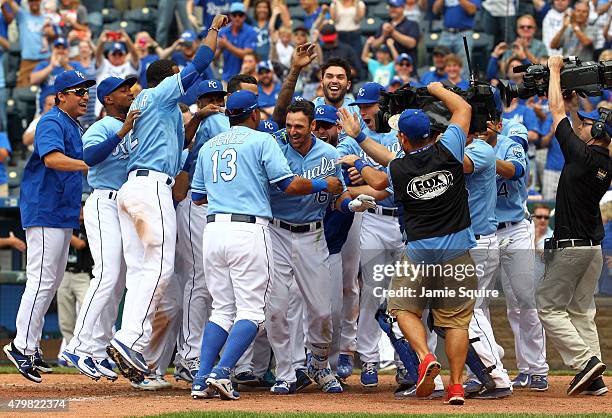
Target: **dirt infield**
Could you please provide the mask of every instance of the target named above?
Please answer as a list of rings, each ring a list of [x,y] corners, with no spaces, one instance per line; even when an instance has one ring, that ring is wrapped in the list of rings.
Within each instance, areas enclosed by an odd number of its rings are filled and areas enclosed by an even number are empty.
[[[194,400],[189,396],[189,388],[186,384],[174,383],[172,389],[154,392],[138,391],[130,387],[125,379],[112,383],[104,381],[95,382],[81,375],[44,375],[44,382],[40,384],[31,383],[18,375],[0,375],[0,400],[5,401],[12,398],[56,398],[69,399],[69,411],[64,416],[82,417],[87,416],[106,416],[149,415],[167,412],[205,411],[294,412],[312,412],[425,413],[484,413],[489,412],[547,414],[580,413],[612,413],[612,403],[609,395],[599,397],[581,396],[570,398],[565,395],[565,389],[571,378],[567,376],[555,376],[550,378],[550,388],[547,392],[517,391],[509,398],[501,400],[469,400],[462,408],[443,405],[442,400],[394,400],[393,395],[394,383],[392,375],[381,376],[381,384],[375,390],[364,390],[359,385],[358,376],[351,376],[352,387],[342,395],[326,395],[311,387],[297,395],[278,397],[265,392],[242,392],[240,401]],[[20,412],[19,417],[28,416]],[[40,412],[32,415],[40,417]],[[7,415],[0,412],[0,416]]]

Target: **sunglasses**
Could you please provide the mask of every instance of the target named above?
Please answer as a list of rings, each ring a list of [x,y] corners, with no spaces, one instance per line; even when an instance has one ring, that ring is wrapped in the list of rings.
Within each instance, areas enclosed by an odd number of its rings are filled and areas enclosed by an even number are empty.
[[[540,219],[549,220],[550,218],[550,216],[544,215],[534,215],[533,217],[536,219]]]
[[[535,27],[530,25],[520,25],[519,28],[522,29],[528,30],[529,29],[535,29]]]
[[[316,121],[315,126],[316,129],[322,128],[326,130],[330,129],[331,128],[337,124],[329,122],[323,121]]]
[[[84,96],[89,94],[89,90],[86,88],[79,88],[75,89],[69,89],[64,91],[64,93],[73,93],[77,96],[80,97],[84,97]]]
[[[235,13],[231,13],[230,16],[235,17],[244,17],[245,15],[244,13],[238,12],[233,12]]]
[[[408,62],[405,61],[398,64],[401,67],[408,67],[412,65]]]

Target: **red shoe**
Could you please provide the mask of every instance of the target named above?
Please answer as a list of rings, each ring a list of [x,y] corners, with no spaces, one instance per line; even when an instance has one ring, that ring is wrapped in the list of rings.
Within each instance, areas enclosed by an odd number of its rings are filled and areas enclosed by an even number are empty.
[[[452,384],[447,387],[447,395],[446,399],[444,403],[452,405],[463,405],[465,402],[463,385],[459,384]]]
[[[418,366],[418,381],[416,387],[416,397],[426,397],[432,394],[435,388],[434,380],[439,374],[441,366],[439,362],[438,363],[434,354],[428,353]]]

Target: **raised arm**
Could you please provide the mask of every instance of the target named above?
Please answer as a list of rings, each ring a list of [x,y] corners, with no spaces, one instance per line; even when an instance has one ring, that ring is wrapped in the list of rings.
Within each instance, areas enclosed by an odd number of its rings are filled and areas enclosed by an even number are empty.
[[[96,66],[97,67],[99,68],[102,64],[104,59],[104,50],[105,44],[108,40],[108,30],[107,32],[106,30],[101,33],[97,43],[95,52]]]
[[[470,0],[459,0],[459,5],[463,8],[466,13],[470,15],[474,15],[478,9],[476,5]]]
[[[136,70],[139,68],[140,62],[139,55],[137,50],[129,35],[123,30],[121,30],[121,37],[122,41],[126,44],[127,49],[130,55],[130,62],[133,68]]]
[[[548,61],[548,65],[550,73],[549,78],[548,103],[553,120],[552,126],[551,128],[552,132],[556,132],[557,126],[566,116],[566,111],[563,97],[560,84],[560,72],[564,65],[562,56],[551,56]]]
[[[386,167],[390,161],[394,159],[396,155],[387,149],[387,148],[368,137],[362,131],[358,115],[352,114],[345,108],[341,108],[338,112],[338,116],[342,126],[347,135],[355,139],[362,149],[376,162]],[[340,159],[344,164],[353,165],[344,159]]]
[[[427,87],[428,91],[435,97],[441,100],[446,106],[452,115],[450,120],[450,124],[454,124],[460,127],[466,135],[468,134],[471,120],[472,108],[470,104],[465,101],[462,97],[447,89],[439,82],[429,83]]]

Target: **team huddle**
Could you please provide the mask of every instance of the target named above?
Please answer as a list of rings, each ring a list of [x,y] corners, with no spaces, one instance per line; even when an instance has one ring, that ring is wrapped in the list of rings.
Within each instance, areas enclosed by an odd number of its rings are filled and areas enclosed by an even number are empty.
[[[518,122],[494,121],[486,133],[469,134],[471,106],[437,82],[427,87],[453,114],[445,132],[435,132],[423,110],[408,109],[390,121],[391,133],[377,133],[374,126],[382,85],[367,82],[352,101],[344,96],[350,88],[350,67],[343,59],[331,58],[321,67],[323,95],[312,102],[293,96],[296,73],[285,80],[272,120],[261,120],[257,99],[257,81],[248,76],[236,75],[224,89],[222,82],[202,77],[214,56],[218,32],[227,22],[226,16],[216,16],[192,63],[179,72],[172,60],[156,60],[147,70],[148,87],[135,97],[130,89],[137,80],[109,77],[97,85],[97,95],[107,114],[84,133],[75,121],[87,107],[87,88],[94,84],[77,71],[67,71],[55,79],[56,107],[42,117],[36,132],[34,152],[26,167],[21,194],[22,223],[28,240],[27,283],[17,317],[17,337],[3,351],[25,377],[39,383],[44,362],[39,351],[44,315],[62,279],[72,229],[78,229],[83,170],[93,190],[82,210],[94,264],[93,278],[79,312],[73,337],[60,356],[90,378],[117,380],[113,365],[137,388],[156,389],[168,385],[163,376],[174,354],[175,378],[190,383],[193,398],[238,399],[240,386],[260,386],[280,395],[296,393],[314,382],[325,393],[341,393],[353,371],[355,352],[361,361],[361,386],[377,387],[381,334],[386,334],[395,350],[397,397],[437,398],[445,394],[439,364],[434,355],[438,334],[444,338],[451,371],[445,402],[462,405],[465,396],[494,399],[510,396],[514,389],[548,390],[544,333],[536,310],[533,229],[526,207],[529,166],[526,128]],[[379,290],[416,286],[402,275],[376,275],[378,267],[398,262],[477,266],[460,281],[467,290],[493,290],[499,268],[515,342],[518,376],[511,380],[502,362],[503,349],[496,343],[489,316],[488,297],[464,298],[451,305],[428,305],[423,298],[382,298]],[[185,126],[178,102],[186,90],[198,84],[198,111]],[[432,289],[456,286],[451,278],[421,277]],[[313,61],[313,49],[308,43],[296,50],[294,61]],[[120,330],[113,329],[125,288],[126,293]],[[468,379],[461,378],[467,365]]]

